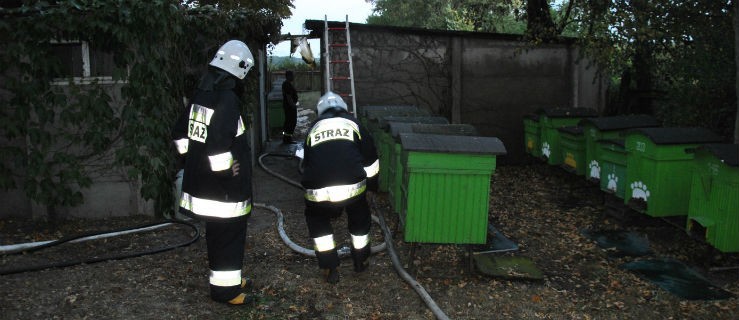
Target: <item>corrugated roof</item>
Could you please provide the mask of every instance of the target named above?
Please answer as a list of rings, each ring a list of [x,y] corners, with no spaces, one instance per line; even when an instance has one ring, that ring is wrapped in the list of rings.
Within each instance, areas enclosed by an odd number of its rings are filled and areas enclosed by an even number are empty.
[[[517,34],[509,34],[485,32],[462,31],[448,30],[430,29],[414,27],[406,27],[357,23],[349,22],[350,30],[367,30],[386,31],[396,33],[405,33],[419,35],[452,35],[468,37],[473,37],[514,41],[519,41],[526,42],[523,35]],[[304,22],[305,29],[310,30],[309,38],[323,38],[324,20],[313,20],[309,19]],[[574,44],[577,39],[569,37],[558,37],[558,43],[563,44]],[[345,27],[346,21],[328,21],[329,28],[338,27]]]

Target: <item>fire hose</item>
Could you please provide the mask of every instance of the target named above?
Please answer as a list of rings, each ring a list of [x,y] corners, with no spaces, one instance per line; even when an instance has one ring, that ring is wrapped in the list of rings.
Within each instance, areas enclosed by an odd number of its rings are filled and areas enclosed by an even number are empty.
[[[28,267],[24,267],[5,270],[0,270],[0,275],[5,275],[26,272],[38,271],[53,268],[60,268],[83,264],[89,264],[112,260],[119,260],[164,252],[173,249],[190,245],[199,239],[200,235],[198,228],[193,224],[187,221],[177,220],[169,220],[165,222],[151,223],[133,227],[104,232],[97,232],[81,234],[62,238],[57,240],[35,242],[10,245],[0,246],[0,256],[26,253],[37,251],[66,243],[73,243],[91,240],[100,239],[139,232],[155,230],[175,224],[183,224],[193,229],[194,235],[189,239],[178,244],[141,251],[124,254],[120,254],[108,256],[55,262]]]

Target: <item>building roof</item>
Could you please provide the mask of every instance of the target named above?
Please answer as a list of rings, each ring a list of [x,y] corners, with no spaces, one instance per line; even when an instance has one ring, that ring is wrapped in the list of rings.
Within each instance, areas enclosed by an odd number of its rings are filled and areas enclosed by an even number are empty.
[[[526,41],[523,35],[519,34],[511,34],[484,32],[463,31],[449,30],[430,29],[415,27],[406,27],[356,23],[350,22],[349,25],[350,30],[357,30],[380,31],[396,33],[405,33],[419,35],[428,35],[447,36],[451,35],[469,37],[473,37],[512,41]],[[324,29],[324,20],[305,20],[304,28],[312,31],[309,34],[309,38],[322,38]],[[571,44],[575,42],[576,38],[566,37],[558,37],[558,43],[565,44]],[[338,27],[344,27],[347,23],[343,21],[328,21],[329,28]]]

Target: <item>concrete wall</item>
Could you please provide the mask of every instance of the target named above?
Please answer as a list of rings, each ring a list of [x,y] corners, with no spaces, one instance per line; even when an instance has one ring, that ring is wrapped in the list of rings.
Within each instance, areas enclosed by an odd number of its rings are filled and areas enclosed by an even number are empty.
[[[580,57],[577,48],[571,39],[559,43],[533,46],[514,35],[440,31],[355,24],[350,24],[357,104],[359,108],[366,105],[415,105],[447,118],[453,123],[473,124],[482,135],[498,137],[504,142],[509,154],[500,158],[502,163],[519,163],[527,160],[524,149],[523,116],[540,108],[553,107],[584,107],[602,110],[604,106],[605,83],[596,74],[597,70]],[[313,31],[311,35],[318,37],[323,36],[323,21],[307,20],[305,26]]]
[[[63,218],[100,218],[135,215],[154,215],[153,201],[146,201],[139,195],[140,185],[139,181],[132,181],[126,177],[127,168],[117,167],[114,162],[116,148],[114,147],[103,154],[99,154],[87,159],[83,165],[92,180],[92,184],[90,188],[80,190],[84,198],[84,203],[76,207],[59,207],[55,208],[57,216]],[[17,189],[5,191],[0,191],[0,201],[3,205],[0,209],[0,218],[15,217],[23,217],[46,218],[48,215],[46,207],[38,204],[27,197],[23,191],[24,185],[22,179],[16,179]],[[105,81],[103,85],[111,98],[111,105],[115,108],[123,108],[125,104],[119,91],[123,85],[112,81]],[[65,93],[69,86],[62,81],[54,86],[58,90]],[[3,144],[15,143],[8,141],[2,141]],[[74,153],[74,147],[70,147],[69,151]],[[86,153],[86,150],[77,150],[81,153]],[[21,139],[16,141],[24,141],[27,139]]]

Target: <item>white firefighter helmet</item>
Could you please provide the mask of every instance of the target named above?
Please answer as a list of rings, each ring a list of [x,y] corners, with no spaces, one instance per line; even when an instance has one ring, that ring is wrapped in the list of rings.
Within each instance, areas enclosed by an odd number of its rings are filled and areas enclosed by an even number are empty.
[[[240,79],[243,79],[254,64],[253,56],[248,47],[244,42],[237,40],[230,40],[224,44],[219,48],[210,64],[210,65],[221,69],[230,73]]]
[[[328,90],[328,92],[319,98],[317,105],[317,113],[320,115],[327,110],[333,108],[340,108],[348,111],[347,105],[341,96]]]

